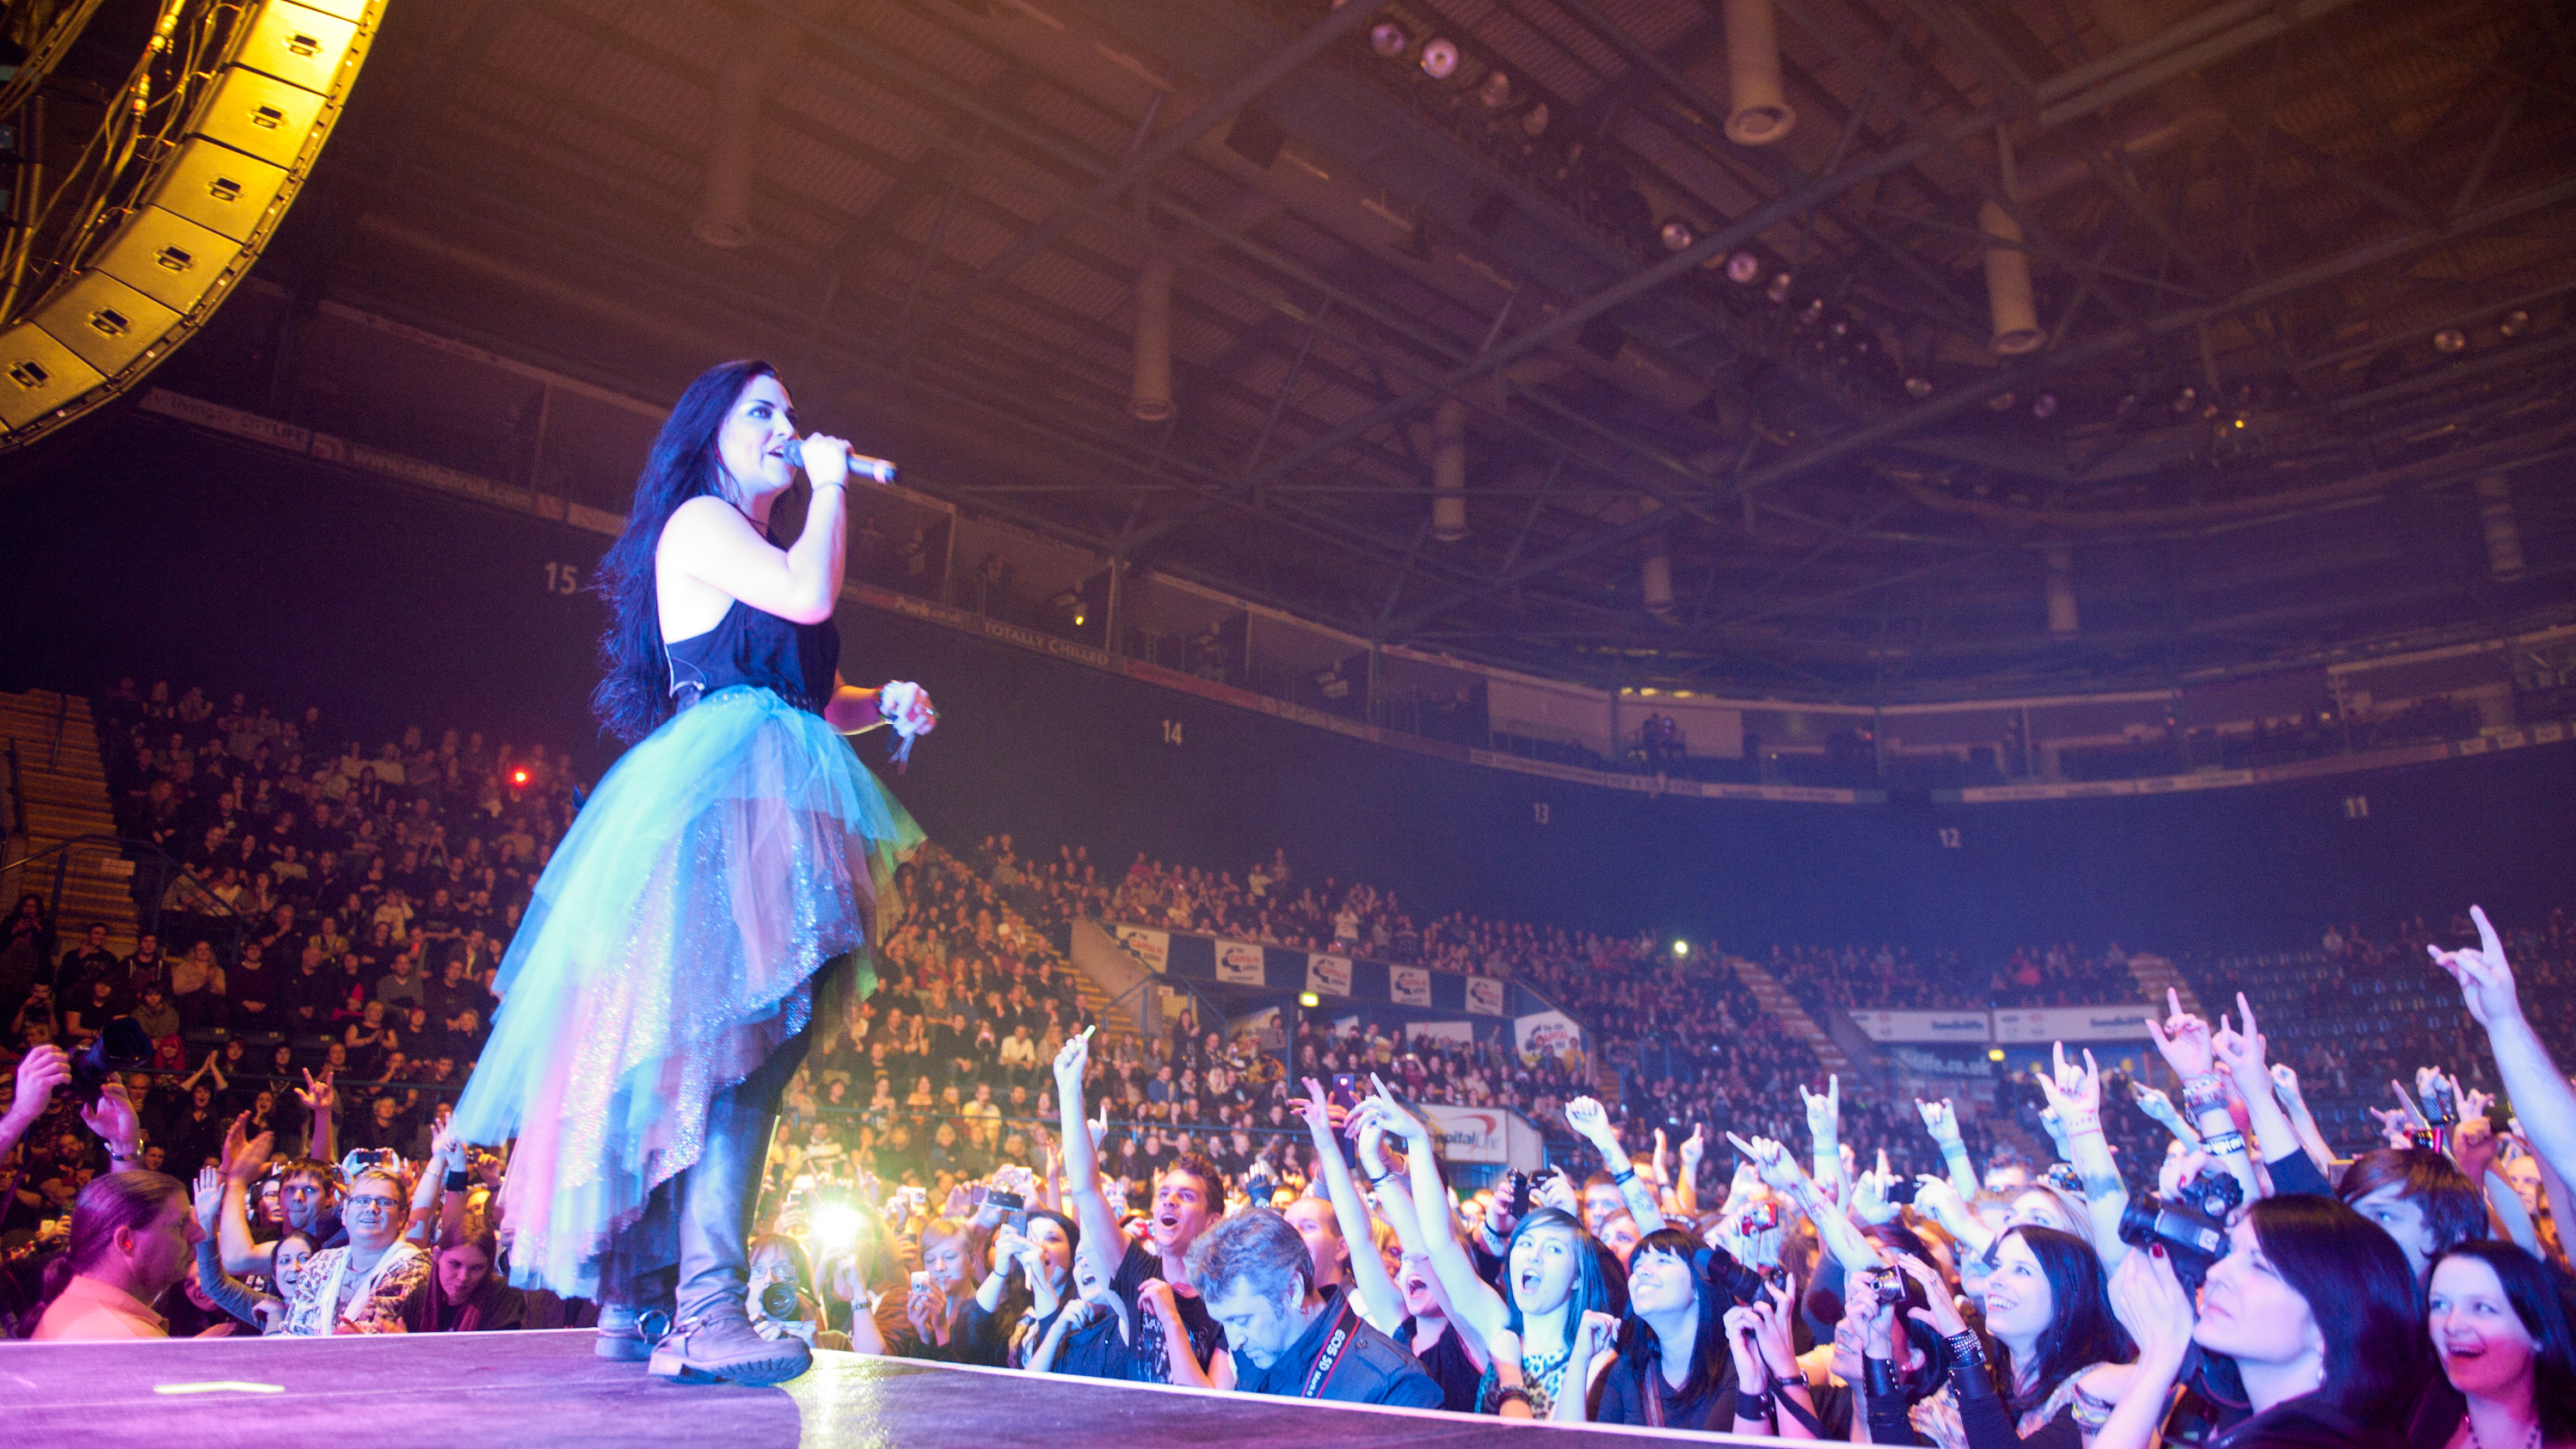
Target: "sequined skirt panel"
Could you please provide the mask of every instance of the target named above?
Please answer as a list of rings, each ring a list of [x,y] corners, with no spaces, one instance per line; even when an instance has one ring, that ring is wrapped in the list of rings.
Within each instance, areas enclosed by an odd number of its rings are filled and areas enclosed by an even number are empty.
[[[866,955],[895,912],[891,872],[923,836],[832,727],[764,689],[736,685],[703,698],[627,752],[600,782],[548,864],[496,978],[502,1005],[454,1119],[464,1141],[492,1145],[515,1139],[503,1192],[512,1282],[577,1297],[595,1293],[601,1255],[617,1232],[641,1216],[649,1193],[700,1159],[709,1100],[747,1075],[815,1015],[818,973],[851,954],[858,990],[873,986]]]

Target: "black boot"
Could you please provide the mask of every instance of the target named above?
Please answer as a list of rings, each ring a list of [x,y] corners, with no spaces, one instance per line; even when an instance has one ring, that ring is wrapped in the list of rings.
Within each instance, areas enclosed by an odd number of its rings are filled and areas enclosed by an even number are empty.
[[[802,1059],[807,1039],[801,1034],[785,1043],[750,1077],[711,1100],[702,1156],[677,1180],[674,1199],[679,1239],[678,1321],[653,1349],[649,1372],[683,1382],[779,1383],[800,1376],[811,1365],[811,1349],[796,1338],[763,1339],[751,1328],[746,1309],[748,1274],[746,1242],[755,1210],[777,1101]]]

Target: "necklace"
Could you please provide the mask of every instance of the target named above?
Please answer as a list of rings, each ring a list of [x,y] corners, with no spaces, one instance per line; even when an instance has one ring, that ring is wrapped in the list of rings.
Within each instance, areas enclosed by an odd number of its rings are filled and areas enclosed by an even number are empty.
[[[2522,1449],[2540,1449],[2542,1438],[2540,1425],[2536,1417],[2524,1439]],[[2469,1442],[2472,1449],[2485,1449],[2473,1417],[2469,1421]]]

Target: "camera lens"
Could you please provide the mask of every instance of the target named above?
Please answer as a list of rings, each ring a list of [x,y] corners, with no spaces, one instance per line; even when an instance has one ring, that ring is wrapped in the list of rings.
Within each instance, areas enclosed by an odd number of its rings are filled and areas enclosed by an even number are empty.
[[[798,1304],[797,1290],[793,1284],[782,1281],[768,1283],[761,1291],[758,1302],[763,1316],[774,1319],[792,1318],[796,1315]]]

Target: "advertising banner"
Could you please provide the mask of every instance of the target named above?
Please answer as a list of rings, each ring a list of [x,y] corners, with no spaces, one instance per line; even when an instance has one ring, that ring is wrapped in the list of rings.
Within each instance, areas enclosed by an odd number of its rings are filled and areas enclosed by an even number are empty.
[[[1390,995],[1395,1004],[1420,1007],[1432,1006],[1431,974],[1428,968],[1394,965],[1389,967]]]
[[[2150,1039],[2145,1023],[2154,1008],[2140,1002],[2132,1004],[1998,1010],[1993,1015],[1996,1042],[2003,1043],[2088,1042]]]
[[[1500,1163],[1509,1161],[1508,1125],[1510,1114],[1503,1108],[1476,1108],[1424,1104],[1422,1108],[1432,1133],[1438,1138],[1448,1159],[1454,1162]]]
[[[1120,945],[1152,971],[1162,973],[1168,970],[1169,932],[1134,926],[1119,925],[1113,928],[1115,936]]]
[[[1480,1014],[1499,1017],[1505,1014],[1506,991],[1504,982],[1496,978],[1471,976],[1464,980],[1467,1010]]]
[[[1434,1022],[1412,1022],[1405,1025],[1406,1040],[1430,1038],[1462,1045],[1471,1045],[1474,1041],[1472,1024],[1461,1021],[1438,1021]]]
[[[1872,1040],[1882,1042],[1979,1044],[1993,1040],[1992,1022],[1986,1011],[1925,1012],[1919,1011],[1861,1010],[1849,1013],[1854,1025]]]
[[[1216,977],[1221,982],[1259,987],[1265,984],[1264,948],[1256,944],[1221,941],[1216,943],[1215,961]]]
[[[1517,1050],[1524,1053],[1535,1050],[1551,1058],[1581,1045],[1581,1030],[1575,1021],[1561,1012],[1547,1011],[1515,1018],[1515,1045]]]
[[[1348,958],[1319,954],[1308,954],[1305,989],[1310,992],[1343,996],[1351,995],[1352,963]]]

